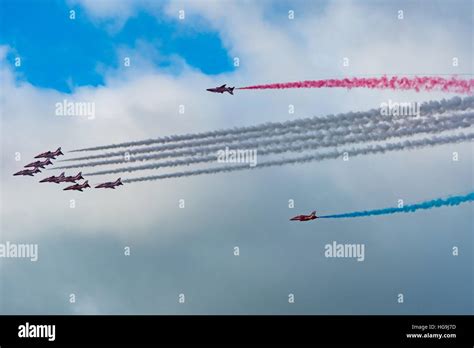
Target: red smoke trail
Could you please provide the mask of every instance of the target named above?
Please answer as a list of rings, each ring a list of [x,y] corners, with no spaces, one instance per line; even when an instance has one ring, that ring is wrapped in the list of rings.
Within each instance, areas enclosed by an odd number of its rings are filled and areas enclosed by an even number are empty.
[[[385,89],[402,90],[431,91],[438,91],[468,94],[472,94],[474,90],[474,79],[470,79],[466,80],[455,77],[448,78],[436,77],[414,77],[412,78],[395,76],[390,78],[385,76],[377,78],[355,78],[315,80],[258,85],[237,88],[240,89],[276,89],[299,88],[346,88],[350,89],[355,88]]]

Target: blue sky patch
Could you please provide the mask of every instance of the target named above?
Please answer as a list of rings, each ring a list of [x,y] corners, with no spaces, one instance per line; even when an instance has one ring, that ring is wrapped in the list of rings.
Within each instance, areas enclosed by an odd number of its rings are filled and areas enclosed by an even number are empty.
[[[87,85],[94,86],[103,85],[104,81],[101,71],[105,68],[117,68],[119,63],[117,48],[122,47],[133,49],[139,47],[136,42],[147,42],[159,53],[160,59],[149,58],[156,68],[169,67],[172,63],[170,56],[180,56],[188,65],[210,75],[233,71],[232,62],[217,33],[204,28],[198,32],[193,25],[186,26],[186,22],[192,24],[192,19],[187,18],[185,22],[155,17],[142,11],[128,20],[119,32],[111,34],[103,26],[92,23],[80,7],[71,7],[62,1],[8,0],[1,2],[0,44],[10,46],[13,51],[6,59],[13,65],[15,57],[20,56],[22,65],[15,68],[24,79],[36,86],[51,88],[64,92],[71,92],[75,87]],[[76,10],[76,20],[69,19],[70,9]],[[167,72],[180,73],[175,69],[171,69]]]

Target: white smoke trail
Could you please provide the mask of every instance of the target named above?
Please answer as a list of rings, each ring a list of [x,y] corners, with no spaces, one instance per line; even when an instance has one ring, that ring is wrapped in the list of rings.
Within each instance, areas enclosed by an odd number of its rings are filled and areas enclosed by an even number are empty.
[[[341,145],[350,142],[355,142],[347,135],[352,134],[369,134],[364,138],[357,138],[358,141],[365,141],[374,140],[374,133],[378,134],[377,140],[383,140],[388,138],[397,136],[396,129],[409,128],[403,134],[398,136],[407,136],[413,134],[415,129],[419,132],[424,132],[422,126],[426,128],[428,132],[434,133],[452,129],[467,127],[473,125],[473,113],[469,112],[445,117],[434,116],[429,118],[404,119],[399,122],[389,123],[378,123],[357,127],[341,128],[332,130],[327,132],[321,131],[314,133],[283,137],[278,138],[260,139],[256,141],[242,142],[236,145],[239,149],[254,148],[259,148],[271,145],[286,144],[300,141],[332,138],[333,140],[326,145],[322,142],[320,146],[332,146]],[[172,151],[155,154],[150,154],[133,157],[128,161],[123,158],[82,163],[66,166],[57,167],[53,169],[64,169],[116,164],[131,162],[163,159],[173,157],[204,155],[212,154],[223,148],[222,143],[210,146],[176,151]]]
[[[402,126],[398,125],[390,127],[385,125],[375,125],[358,132],[347,133],[339,136],[327,136],[319,138],[313,138],[312,135],[305,135],[299,138],[297,144],[292,141],[281,141],[277,143],[271,143],[272,146],[266,148],[260,149],[262,143],[254,142],[248,146],[238,147],[239,150],[249,148],[254,149],[258,149],[258,156],[276,154],[287,152],[299,152],[307,150],[314,150],[323,147],[339,146],[352,143],[362,143],[372,141],[383,141],[391,138],[411,136],[418,134],[429,133],[439,133],[445,131],[469,127],[473,125],[474,121],[474,112],[466,114],[456,115],[449,118],[423,119],[415,119],[407,121]],[[87,173],[84,175],[98,175],[154,169],[212,162],[218,160],[215,151],[199,156],[164,162],[112,169]],[[223,150],[221,144],[216,151]]]
[[[291,128],[318,126],[322,129],[328,129],[332,127],[337,127],[349,124],[359,124],[369,122],[374,122],[376,117],[386,119],[387,117],[382,116],[379,109],[373,109],[365,112],[351,112],[342,114],[308,118],[288,121],[280,123],[276,122],[263,124],[252,126],[227,129],[200,133],[180,135],[174,135],[160,138],[100,146],[75,150],[71,152],[103,150],[117,148],[157,144],[166,144],[162,146],[125,151],[113,152],[70,159],[65,161],[87,160],[117,156],[123,156],[125,152],[132,154],[166,150],[197,146],[216,143],[216,139],[204,139],[209,138],[217,138],[224,142],[242,139],[258,138],[264,136],[270,136],[273,132],[277,135],[283,134],[282,132],[288,132]],[[420,105],[420,115],[426,115],[451,111],[461,111],[474,107],[474,97],[469,97],[463,98],[456,97],[446,100],[425,102]],[[182,142],[178,144],[168,144],[166,143]]]
[[[335,119],[333,123],[316,123],[316,119],[302,119],[297,125],[293,125],[283,128],[269,128],[258,132],[253,131],[235,135],[233,134],[215,138],[197,139],[193,139],[189,141],[148,147],[131,150],[110,152],[100,154],[61,160],[61,162],[67,162],[83,160],[89,160],[113,157],[128,155],[134,155],[142,153],[146,153],[166,151],[179,149],[194,148],[200,146],[204,146],[213,145],[219,143],[227,143],[238,142],[250,139],[261,139],[265,137],[276,137],[290,133],[299,134],[316,130],[327,130],[335,128],[353,126],[375,122],[393,120],[393,116],[382,116],[379,112],[373,115],[365,114],[361,116],[355,114],[353,120],[347,120],[343,119],[339,120]]]
[[[308,162],[339,158],[347,152],[350,156],[354,156],[383,153],[391,151],[408,150],[430,146],[461,142],[474,140],[474,133],[465,134],[461,133],[456,135],[440,136],[415,140],[406,140],[401,142],[382,144],[384,145],[371,145],[360,148],[354,148],[340,151],[336,150],[327,153],[306,155],[299,157],[273,160],[264,162],[260,162],[257,166],[251,167],[247,164],[232,165],[179,172],[134,178],[122,180],[123,183],[132,183],[137,182],[159,180],[171,178],[176,178],[218,173],[269,167]]]

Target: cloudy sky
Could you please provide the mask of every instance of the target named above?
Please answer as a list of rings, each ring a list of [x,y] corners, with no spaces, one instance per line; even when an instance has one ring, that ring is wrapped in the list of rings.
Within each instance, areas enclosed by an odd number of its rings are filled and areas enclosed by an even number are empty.
[[[39,244],[38,260],[0,258],[0,312],[12,314],[292,314],[464,314],[473,312],[473,205],[469,204],[413,213],[345,220],[318,220],[307,223],[288,222],[289,217],[317,210],[320,215],[393,206],[402,198],[406,204],[473,191],[473,147],[467,143],[308,164],[141,183],[127,184],[116,190],[65,192],[53,184],[38,184],[37,178],[11,176],[38,153],[62,146],[64,150],[158,137],[376,108],[383,102],[441,100],[455,95],[437,92],[324,89],[261,91],[237,91],[234,96],[209,94],[204,89],[226,83],[232,86],[349,76],[473,74],[473,4],[471,0],[437,1],[214,1],[80,0],[62,1],[4,0],[0,2],[1,218],[0,242]],[[331,242],[365,244],[365,260],[324,258],[324,246]],[[95,103],[95,118],[55,115],[55,105],[64,101]],[[107,175],[90,181],[116,179]],[[185,294],[185,303],[178,303],[179,294]],[[294,294],[295,303],[288,303],[288,294]],[[459,153],[459,161],[452,161],[453,152]],[[296,109],[293,115],[287,111],[290,104]],[[289,199],[295,200],[295,208],[288,207]],[[185,105],[185,114],[179,113],[179,105]],[[459,248],[459,256],[453,256],[453,247]],[[343,66],[344,57],[349,59],[349,66]],[[396,301],[403,293],[404,303]]]

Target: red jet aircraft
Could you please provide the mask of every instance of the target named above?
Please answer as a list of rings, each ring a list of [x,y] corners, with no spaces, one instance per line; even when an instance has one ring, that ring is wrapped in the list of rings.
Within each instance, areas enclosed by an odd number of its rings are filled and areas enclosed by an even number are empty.
[[[39,173],[42,171],[37,168],[33,168],[35,169],[28,169],[22,170],[18,172],[13,174],[15,176],[23,175],[24,176],[34,176],[34,174]]]
[[[30,167],[39,168],[43,168],[48,165],[53,164],[48,157],[46,160],[42,161],[36,161],[31,163],[24,166],[25,168]]]
[[[84,179],[82,175],[82,172],[80,172],[75,176],[68,176],[63,178],[62,181],[63,182],[74,182],[74,183],[79,180]]]
[[[216,93],[219,93],[224,94],[222,93],[227,92],[232,95],[235,87],[226,87],[226,84],[223,85],[219,87],[206,89],[208,91]]]
[[[63,154],[61,151],[61,147],[60,147],[55,151],[48,151],[40,154],[34,157],[35,158],[45,158],[54,159],[58,156]]]
[[[86,188],[90,188],[90,184],[89,186],[88,181],[86,181],[82,184],[77,184],[69,186],[63,189],[64,190],[75,190],[83,192],[82,190]]]
[[[119,186],[124,184],[121,182],[121,178],[119,178],[114,182],[107,182],[100,184],[94,187],[97,188],[108,188],[115,189],[116,186]]]
[[[313,220],[319,218],[316,215],[316,211],[312,211],[310,215],[299,215],[294,217],[289,220],[291,221],[306,221]]]
[[[39,181],[41,183],[50,182],[58,184],[63,181],[63,180],[65,177],[65,173],[63,172],[58,176],[54,176],[48,177]]]

